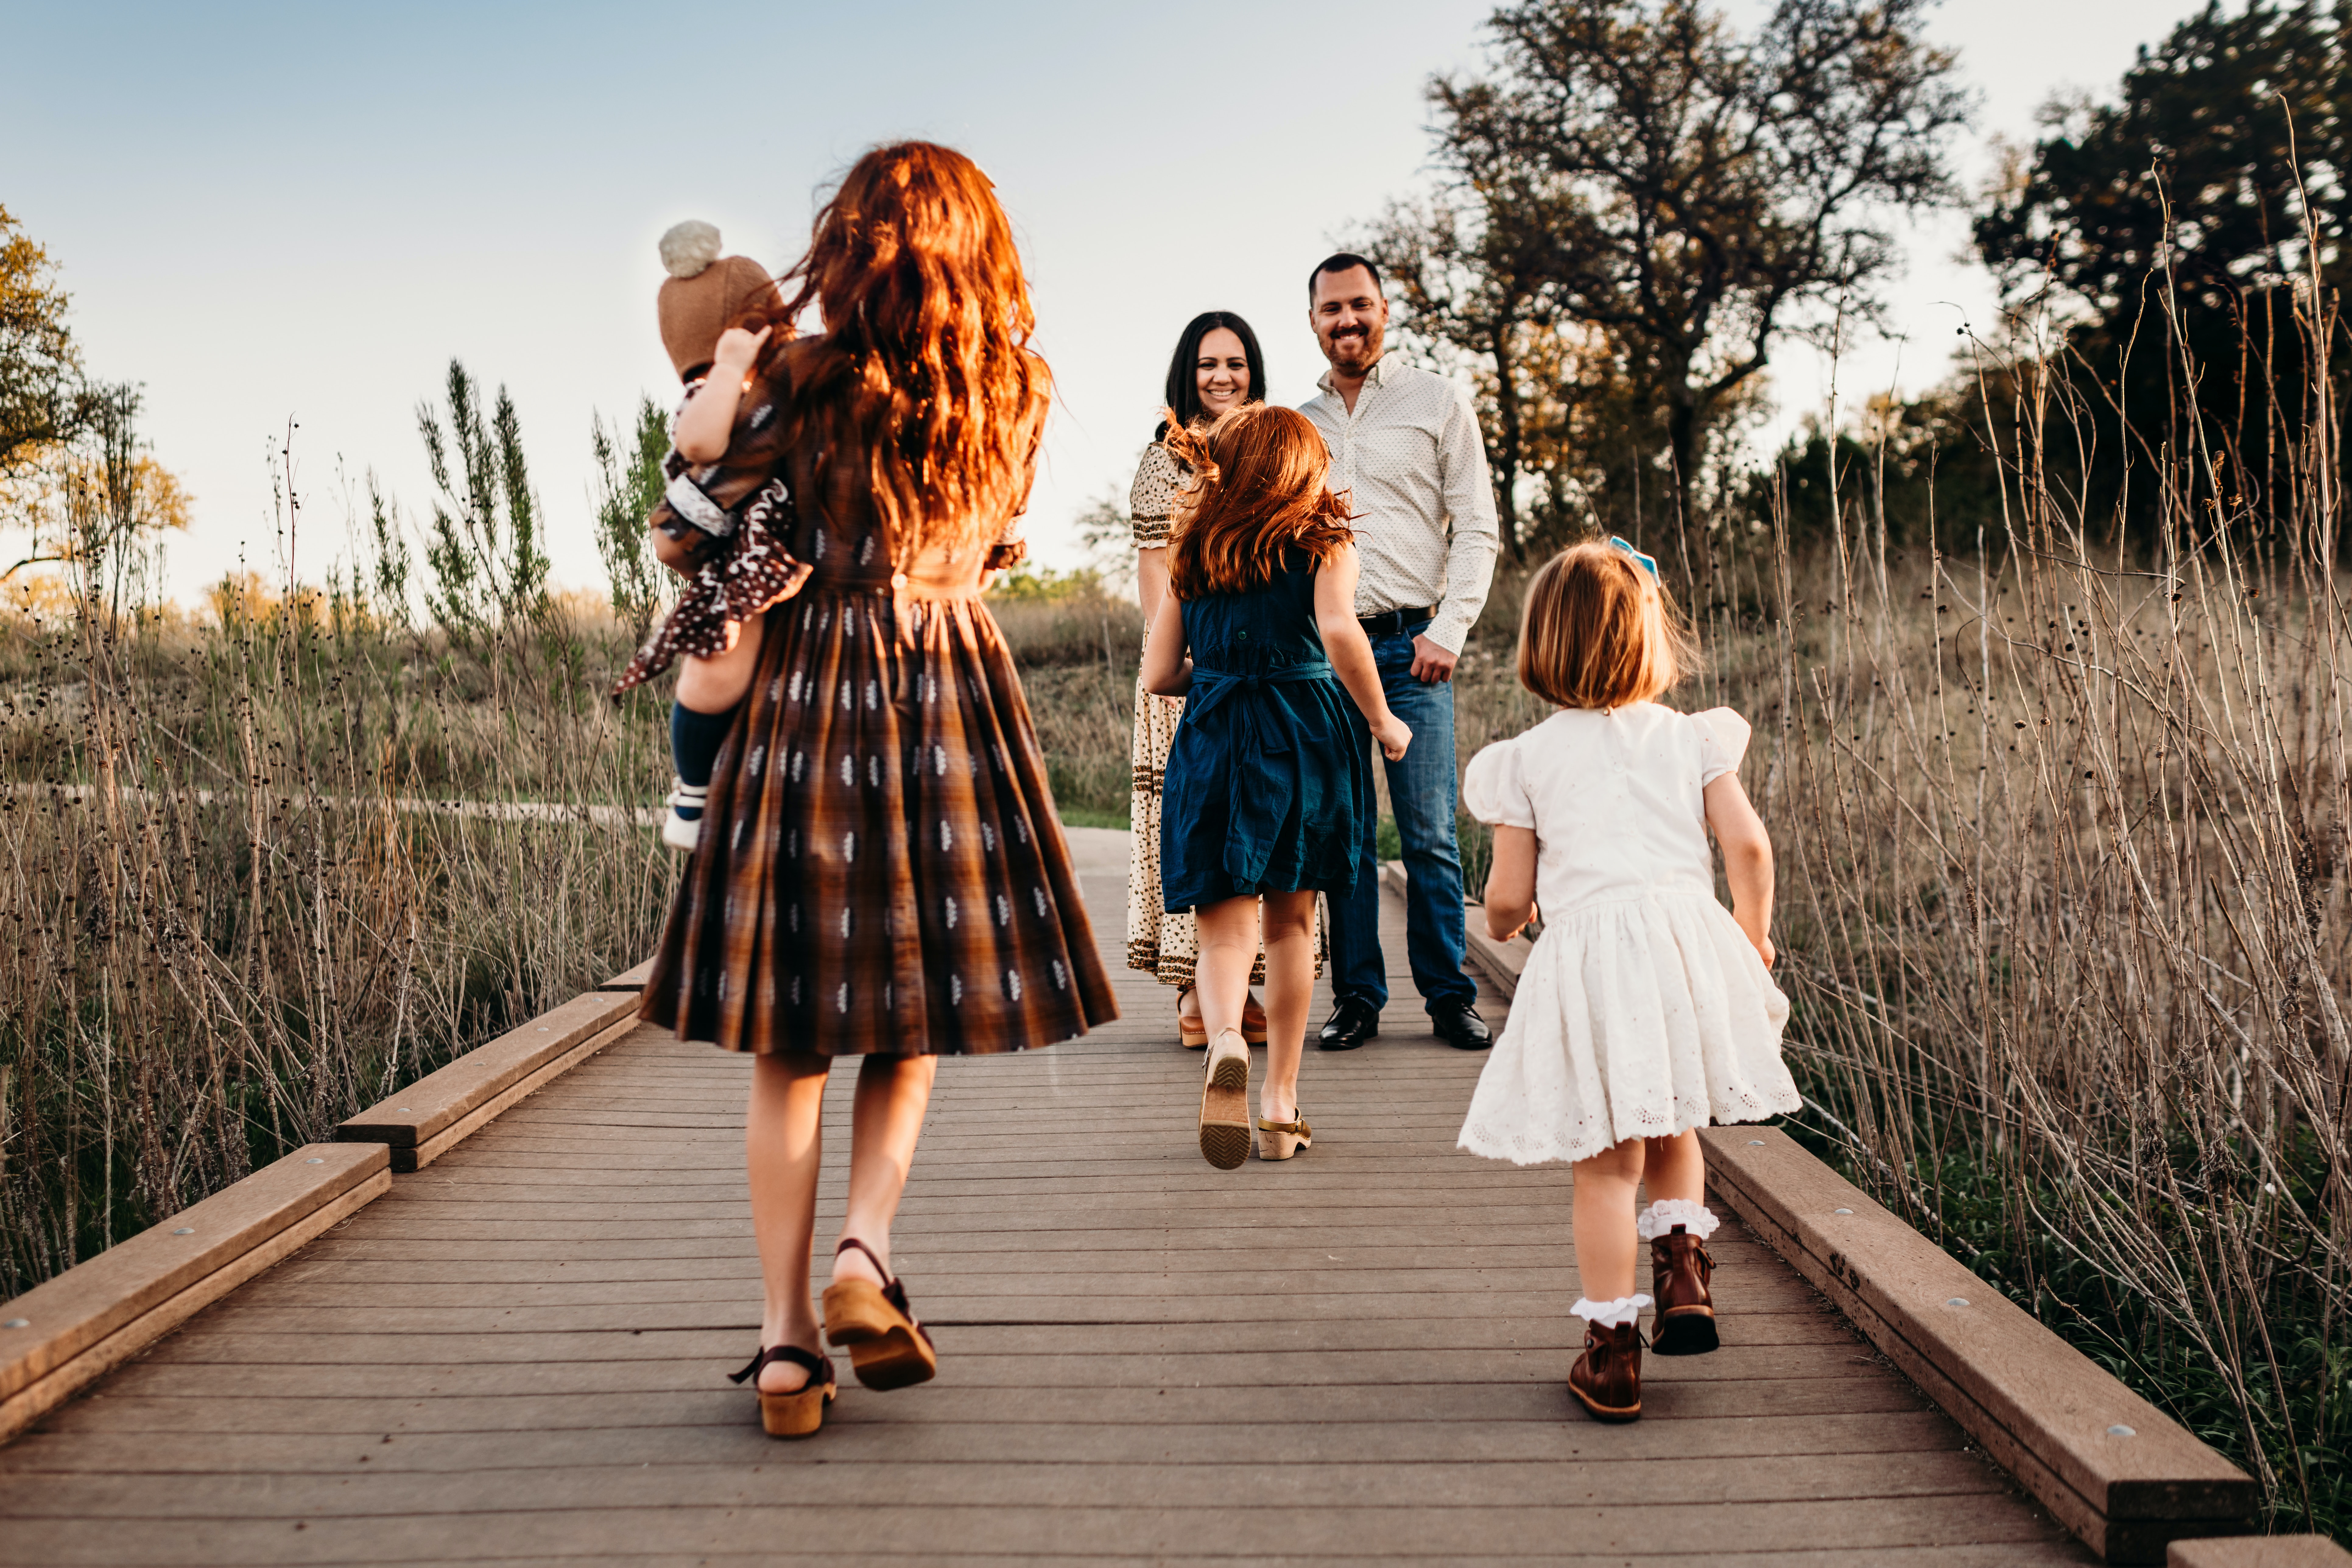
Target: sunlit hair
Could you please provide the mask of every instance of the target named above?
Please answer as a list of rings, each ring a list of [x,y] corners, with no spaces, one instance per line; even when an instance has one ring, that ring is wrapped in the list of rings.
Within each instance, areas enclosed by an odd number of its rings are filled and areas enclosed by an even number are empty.
[[[1329,460],[1324,439],[1306,416],[1279,405],[1249,403],[1202,427],[1186,427],[1172,418],[1164,438],[1171,456],[1190,469],[1193,479],[1174,504],[1168,565],[1173,590],[1183,600],[1253,591],[1271,581],[1287,551],[1298,551],[1319,563],[1354,542],[1348,507],[1326,487]]]
[[[1518,679],[1530,692],[1559,707],[1607,710],[1655,700],[1697,668],[1696,647],[1663,585],[1630,556],[1602,541],[1572,545],[1543,564],[1528,583],[1524,597],[1517,658]]]
[[[1050,395],[1051,372],[1028,344],[1034,314],[1009,221],[987,176],[964,154],[930,142],[906,142],[874,148],[856,162],[816,216],[808,252],[779,279],[775,296],[745,323],[777,325],[763,358],[772,367],[793,324],[814,302],[825,334],[793,355],[793,395],[784,431],[787,441],[866,453],[876,509],[890,529],[900,565],[934,546],[956,554],[996,532],[1026,501]]]

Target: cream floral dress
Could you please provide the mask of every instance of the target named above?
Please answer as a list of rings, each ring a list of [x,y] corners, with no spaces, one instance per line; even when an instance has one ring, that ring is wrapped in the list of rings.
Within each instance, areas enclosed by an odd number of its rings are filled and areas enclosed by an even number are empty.
[[[1154,974],[1162,984],[1181,988],[1192,985],[1198,952],[1195,920],[1191,912],[1171,913],[1164,910],[1159,863],[1162,782],[1171,747],[1184,710],[1184,699],[1157,697],[1143,689],[1139,664],[1131,752],[1131,824],[1133,828],[1128,914],[1128,966]],[[1156,441],[1145,452],[1130,490],[1130,517],[1135,545],[1139,551],[1166,548],[1174,500],[1188,479],[1185,469]],[[1328,950],[1321,899],[1318,900],[1314,929],[1316,974],[1321,974]],[[1264,982],[1262,952],[1250,977],[1253,985]]]

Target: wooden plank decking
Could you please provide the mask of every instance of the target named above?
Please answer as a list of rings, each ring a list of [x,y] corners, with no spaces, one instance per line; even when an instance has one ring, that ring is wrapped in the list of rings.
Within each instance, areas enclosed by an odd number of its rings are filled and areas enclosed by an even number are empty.
[[[642,1031],[539,1093],[0,1452],[0,1564],[792,1561],[874,1563],[1508,1561],[2000,1565],[2089,1560],[1780,1262],[1730,1223],[1714,1243],[1726,1348],[1709,1357],[1647,1361],[1646,1418],[1615,1429],[1584,1420],[1561,1385],[1579,1341],[1565,1170],[1512,1171],[1451,1150],[1478,1062],[1423,1033],[1396,931],[1390,1033],[1351,1056],[1308,1055],[1302,1091],[1318,1146],[1292,1164],[1213,1171],[1192,1145],[1199,1057],[1174,1047],[1169,994],[1118,968],[1125,1020],[1083,1041],[1024,1057],[946,1063],[897,1237],[898,1263],[944,1353],[935,1384],[878,1395],[848,1381],[823,1435],[790,1445],[762,1437],[751,1398],[721,1380],[752,1348],[759,1300],[740,1163],[743,1062]],[[1123,838],[1076,833],[1106,958],[1123,951]],[[840,1215],[847,1072],[830,1089],[824,1217]]]

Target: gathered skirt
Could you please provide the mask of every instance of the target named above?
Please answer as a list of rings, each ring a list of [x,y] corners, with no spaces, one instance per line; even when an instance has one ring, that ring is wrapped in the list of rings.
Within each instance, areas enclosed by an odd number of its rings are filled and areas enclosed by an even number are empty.
[[[895,598],[887,589],[818,590],[769,610],[759,668],[714,769],[698,846],[688,860],[646,991],[642,1015],[688,1038],[743,1051],[831,1054],[994,1054],[1066,1040],[1118,1016],[1052,799],[1026,701],[1003,637],[978,596]]]
[[[1184,699],[1155,697],[1143,687],[1139,670],[1132,731],[1130,817],[1132,838],[1128,900],[1127,966],[1152,974],[1162,985],[1191,987],[1198,961],[1197,926],[1192,910],[1168,911],[1163,905],[1160,877],[1161,805],[1168,755],[1183,715]],[[1328,956],[1328,933],[1319,898],[1313,921],[1314,973],[1320,977]],[[1265,982],[1263,949],[1255,959],[1250,984]]]
[[[1475,1153],[1520,1163],[1589,1159],[1628,1139],[1671,1136],[1706,1124],[1754,1121],[1795,1110],[1802,1103],[1780,1052],[1790,1005],[1731,915],[1711,894],[1654,893],[1599,900],[1547,920],[1513,996],[1507,1023],[1481,1073],[1457,1145]]]

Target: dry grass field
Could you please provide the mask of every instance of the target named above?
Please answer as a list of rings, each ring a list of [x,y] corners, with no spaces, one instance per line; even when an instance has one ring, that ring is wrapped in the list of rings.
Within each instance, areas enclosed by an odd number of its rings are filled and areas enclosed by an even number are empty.
[[[2067,392],[2047,366],[2021,367],[2008,489],[1965,554],[1892,546],[1867,467],[1839,474],[1827,533],[1794,542],[1769,519],[1715,529],[1719,603],[1698,617],[1708,666],[1674,701],[1737,707],[1757,728],[1745,774],[1779,847],[1783,978],[1796,1006],[1788,1048],[1811,1100],[1797,1131],[1943,1246],[2262,1477],[2275,1527],[2352,1525],[2352,1178],[2345,1121],[2352,1054],[2346,1019],[2347,626],[2332,446],[2290,453],[2255,502],[2209,456],[2156,465],[2152,524],[2126,540],[2050,489],[2034,457]],[[223,598],[215,614],[68,615],[0,625],[0,1289],[8,1295],[202,1195],[505,1026],[645,954],[675,873],[650,833],[608,815],[657,800],[667,772],[660,702],[604,700],[629,633],[601,610],[564,604],[452,633],[354,593]],[[1133,605],[1076,581],[1061,593],[1001,599],[1064,812],[1076,823],[1123,823],[1138,616]],[[1518,572],[1506,571],[1458,679],[1460,759],[1542,716],[1510,674]],[[415,809],[421,800],[540,803],[544,811],[486,816]],[[1484,836],[1465,835],[1475,886]]]

